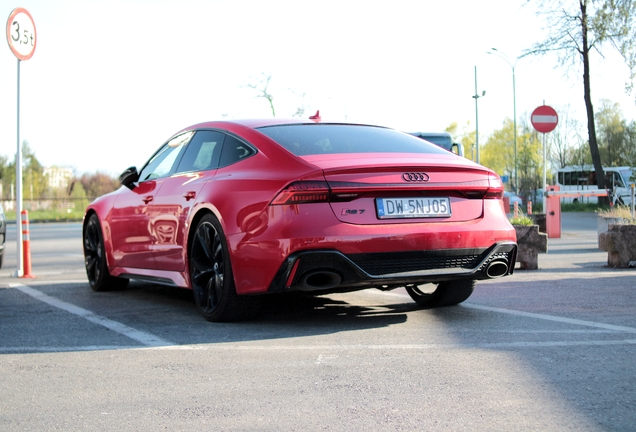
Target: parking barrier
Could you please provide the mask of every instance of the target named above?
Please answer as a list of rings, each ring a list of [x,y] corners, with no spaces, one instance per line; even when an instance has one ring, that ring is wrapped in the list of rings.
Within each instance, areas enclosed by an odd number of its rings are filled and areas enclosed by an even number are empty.
[[[24,270],[21,278],[35,278],[35,276],[31,274],[31,264],[30,241],[30,235],[28,215],[28,210],[22,210],[21,215],[22,234],[23,250],[23,266]]]

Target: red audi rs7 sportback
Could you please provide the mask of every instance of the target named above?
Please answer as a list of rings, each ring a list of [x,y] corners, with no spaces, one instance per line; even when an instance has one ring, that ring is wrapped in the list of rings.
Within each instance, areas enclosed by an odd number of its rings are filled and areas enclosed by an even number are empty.
[[[218,121],[198,124],[182,130],[162,145],[139,171],[132,166],[119,177],[123,187],[94,201],[86,210],[83,227],[83,244],[89,285],[95,290],[123,289],[131,278],[192,289],[197,307],[208,321],[228,321],[252,318],[258,313],[264,294],[302,291],[319,294],[376,288],[384,291],[403,287],[421,307],[458,305],[472,294],[476,281],[513,274],[516,256],[516,235],[503,209],[503,182],[493,171],[408,134],[374,125],[323,122],[317,114],[309,119]]]

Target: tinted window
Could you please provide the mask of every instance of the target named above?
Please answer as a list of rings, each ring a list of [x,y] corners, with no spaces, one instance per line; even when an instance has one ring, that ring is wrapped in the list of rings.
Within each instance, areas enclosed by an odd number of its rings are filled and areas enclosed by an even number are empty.
[[[232,136],[226,134],[221,155],[219,167],[224,167],[255,154],[255,150],[245,143]]]
[[[189,140],[193,133],[194,132],[187,132],[172,139],[158,150],[146,164],[140,174],[139,181],[144,181],[167,176],[171,173],[174,164],[185,145]]]
[[[625,186],[619,173],[620,172],[613,172],[613,186],[618,187],[625,187]]]
[[[298,156],[316,154],[355,153],[380,153],[384,152],[403,153],[449,154],[444,150],[411,135],[380,127],[352,125],[314,124],[304,124],[302,125],[292,125],[272,126],[260,128],[258,130]]]
[[[180,162],[176,172],[201,171],[218,168],[221,150],[224,138],[224,134],[220,132],[210,131],[198,131],[187,145],[184,155]]]

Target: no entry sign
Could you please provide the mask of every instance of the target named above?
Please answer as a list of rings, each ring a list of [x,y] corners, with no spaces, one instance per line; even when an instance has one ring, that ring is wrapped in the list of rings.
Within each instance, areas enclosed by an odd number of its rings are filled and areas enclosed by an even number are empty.
[[[551,106],[543,105],[536,108],[533,112],[531,116],[531,122],[534,128],[539,132],[544,133],[548,133],[555,129],[558,123],[558,116],[555,110]]]

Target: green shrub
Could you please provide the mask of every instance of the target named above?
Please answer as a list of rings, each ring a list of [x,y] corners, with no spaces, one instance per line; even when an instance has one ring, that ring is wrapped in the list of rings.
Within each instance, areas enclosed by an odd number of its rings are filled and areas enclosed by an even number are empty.
[[[534,221],[529,217],[520,213],[518,217],[512,217],[509,222],[513,225],[527,226],[534,225]]]

